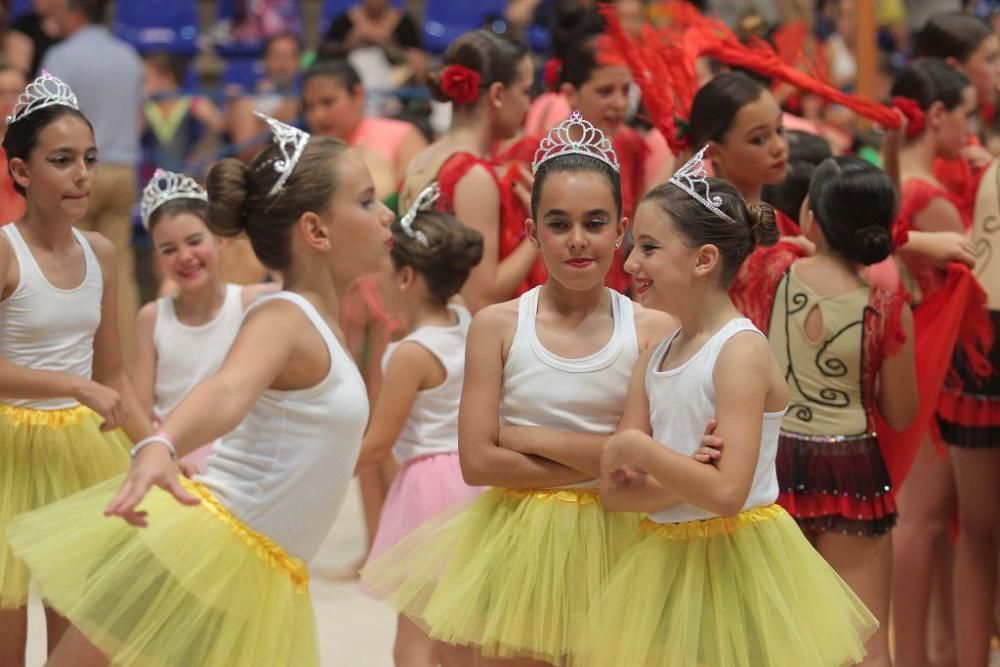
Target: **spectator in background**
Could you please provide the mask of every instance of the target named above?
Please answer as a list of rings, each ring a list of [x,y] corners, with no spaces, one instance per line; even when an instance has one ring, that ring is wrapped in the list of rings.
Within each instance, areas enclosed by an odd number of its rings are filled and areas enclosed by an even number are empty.
[[[347,55],[359,49],[374,48],[381,52],[386,61],[394,68],[393,78],[396,85],[402,85],[410,81],[423,82],[426,76],[428,62],[417,23],[406,12],[390,5],[390,0],[363,0],[346,12],[334,18],[325,39],[339,47],[342,55]]]
[[[137,198],[136,167],[140,157],[139,113],[143,96],[143,68],[141,59],[132,47],[116,37],[104,26],[105,0],[54,0],[53,13],[66,39],[46,53],[42,67],[64,81],[75,91],[82,111],[93,124],[100,164],[91,194],[88,212],[80,227],[102,233],[114,244],[118,263],[118,314],[124,360],[133,359],[134,324],[138,308],[138,298],[132,246],[132,208]]]
[[[142,142],[144,155],[143,182],[148,181],[156,167],[182,173],[206,134],[221,134],[225,129],[225,118],[220,109],[208,97],[183,93],[182,86],[188,63],[185,57],[156,51],[143,57],[145,100],[142,111]]]
[[[302,90],[304,116],[310,133],[337,138],[352,146],[361,146],[376,152],[391,165],[392,175],[388,180],[390,192],[377,192],[379,198],[385,199],[386,195],[394,195],[405,174],[410,161],[414,155],[427,147],[427,141],[414,124],[398,120],[368,116],[364,112],[365,90],[357,72],[346,59],[318,61],[304,74]],[[368,164],[373,174],[378,173],[377,165]]]
[[[62,0],[34,0],[34,11],[22,15],[10,25],[4,39],[4,60],[7,65],[18,68],[29,78],[37,75],[44,56],[48,49],[59,42],[62,36],[62,32],[52,10]]]
[[[301,18],[296,0],[233,0],[234,9],[230,25],[226,26],[226,30],[229,34],[228,39],[234,42],[257,43],[263,42],[277,35],[291,34],[301,38],[302,32]]]
[[[255,111],[266,114],[286,123],[294,124],[300,115],[299,92],[299,77],[301,70],[301,44],[298,38],[290,32],[268,37],[262,59],[264,74],[250,95],[236,95],[229,107],[229,133],[235,143],[242,144],[263,133],[266,129],[262,121],[254,115]],[[241,151],[241,156],[249,160],[260,146],[255,144]],[[237,91],[227,91],[232,97]],[[263,141],[270,141],[265,133]]]
[[[27,84],[25,77],[21,69],[11,66],[0,66],[0,140],[6,131],[6,118],[12,114],[16,100]],[[0,146],[0,226],[7,223],[20,218],[25,212],[25,199],[13,188],[13,181],[8,170],[6,153]]]

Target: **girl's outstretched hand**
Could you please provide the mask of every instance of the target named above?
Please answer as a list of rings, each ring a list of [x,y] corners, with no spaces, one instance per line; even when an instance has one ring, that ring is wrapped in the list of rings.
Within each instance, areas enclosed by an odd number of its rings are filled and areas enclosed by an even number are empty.
[[[180,503],[186,505],[197,505],[201,500],[184,489],[180,482],[179,469],[166,448],[157,444],[153,444],[141,450],[136,456],[121,488],[105,510],[105,516],[119,516],[132,525],[139,527],[147,527],[147,512],[136,509],[153,485],[158,486],[168,492]]]

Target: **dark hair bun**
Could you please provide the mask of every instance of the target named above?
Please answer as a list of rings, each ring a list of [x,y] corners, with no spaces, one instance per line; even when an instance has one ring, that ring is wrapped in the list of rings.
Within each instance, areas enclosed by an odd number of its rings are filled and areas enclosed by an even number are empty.
[[[882,261],[890,255],[892,239],[889,228],[878,225],[870,225],[858,229],[855,233],[853,241],[854,249],[853,256],[863,265],[871,265]]]
[[[483,253],[483,237],[479,230],[464,225],[459,225],[448,237],[445,254],[453,268],[458,271],[469,271],[480,263]]]
[[[208,223],[213,232],[221,236],[228,237],[237,236],[244,231],[247,217],[245,213],[249,189],[248,182],[249,168],[242,162],[233,158],[225,158],[214,165],[208,174],[207,189],[209,198]]]
[[[765,203],[756,203],[748,205],[751,238],[754,246],[772,246],[779,240],[779,230],[777,226],[777,220],[774,208],[770,205]]]

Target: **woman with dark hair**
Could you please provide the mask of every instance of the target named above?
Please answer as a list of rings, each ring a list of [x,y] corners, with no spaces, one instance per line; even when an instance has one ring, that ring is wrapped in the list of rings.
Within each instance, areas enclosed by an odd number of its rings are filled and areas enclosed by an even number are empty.
[[[839,157],[825,160],[814,171],[802,217],[802,233],[816,246],[816,255],[805,258],[785,244],[753,254],[733,293],[738,306],[765,332],[790,388],[789,410],[783,419],[776,462],[780,504],[796,519],[806,536],[878,619],[881,628],[867,641],[865,665],[889,667],[888,628],[892,555],[890,532],[896,521],[895,493],[877,433],[876,413],[882,415],[894,430],[903,431],[914,419],[918,407],[912,316],[903,295],[868,285],[859,270],[889,257],[897,199],[893,183],[884,172],[858,157]]]

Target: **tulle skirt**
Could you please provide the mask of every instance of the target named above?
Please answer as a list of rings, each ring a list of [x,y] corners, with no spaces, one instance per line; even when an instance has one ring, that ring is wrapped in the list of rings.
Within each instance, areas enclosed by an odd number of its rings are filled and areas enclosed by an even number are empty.
[[[119,476],[63,501],[18,517],[7,530],[14,552],[27,563],[43,598],[77,627],[113,664],[140,667],[239,667],[314,666],[320,663],[306,566],[267,537],[250,529],[219,503],[204,486],[182,479],[184,486],[203,500],[197,507],[182,506],[170,495],[154,486],[139,508],[148,512],[148,528],[134,528],[118,518],[106,518],[101,514],[124,478]]]
[[[580,631],[593,598],[604,586],[613,567],[638,538],[638,515],[604,512],[596,489],[556,490],[521,490],[493,488],[471,501],[444,512],[424,524],[361,571],[364,582],[378,594],[389,598],[396,609],[419,624],[431,637],[452,645],[472,645],[489,657],[528,657],[555,663],[573,652],[581,640]]]
[[[427,520],[452,506],[475,497],[484,491],[484,487],[473,487],[466,484],[462,475],[457,452],[425,456],[406,462],[396,475],[388,491],[368,559],[372,562]]]
[[[63,409],[43,410],[0,404],[0,608],[17,608],[27,603],[29,577],[26,565],[13,555],[5,538],[6,528],[15,516],[45,506],[126,471],[129,465],[129,450],[131,443],[121,430],[104,433],[100,431],[102,419],[87,407],[79,406]]]
[[[745,511],[736,516],[675,524],[660,524],[644,519],[641,540],[623,559],[589,615],[587,642],[575,664],[605,667],[831,667],[854,664],[865,656],[864,642],[877,628],[878,622],[803,536],[794,520],[778,504]]]

